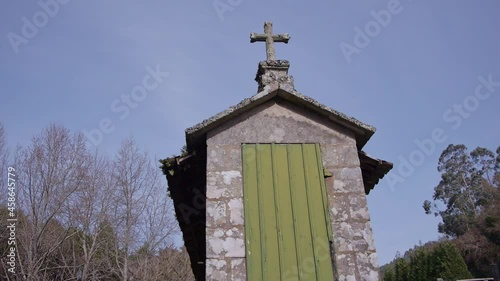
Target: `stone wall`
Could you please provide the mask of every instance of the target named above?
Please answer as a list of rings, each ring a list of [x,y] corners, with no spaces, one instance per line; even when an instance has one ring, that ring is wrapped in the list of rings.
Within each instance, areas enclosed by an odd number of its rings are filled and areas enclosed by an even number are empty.
[[[208,133],[207,138],[207,194],[206,209],[207,257],[206,268],[207,280],[246,280],[244,230],[243,194],[241,148],[241,143],[320,143],[324,167],[334,176],[326,179],[330,219],[332,223],[334,240],[336,276],[338,280],[378,280],[378,265],[359,161],[353,133],[335,125],[316,115],[283,101],[275,100],[261,105]]]

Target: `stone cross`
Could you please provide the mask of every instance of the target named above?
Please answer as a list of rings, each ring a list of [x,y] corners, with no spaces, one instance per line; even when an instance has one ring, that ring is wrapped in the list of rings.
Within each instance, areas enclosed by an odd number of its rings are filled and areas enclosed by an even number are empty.
[[[265,41],[266,43],[266,47],[267,61],[275,61],[275,55],[274,42],[281,42],[288,43],[290,37],[288,33],[282,34],[272,35],[272,22],[265,22],[264,27],[264,34],[250,33],[250,42],[252,43],[260,41],[262,42]]]

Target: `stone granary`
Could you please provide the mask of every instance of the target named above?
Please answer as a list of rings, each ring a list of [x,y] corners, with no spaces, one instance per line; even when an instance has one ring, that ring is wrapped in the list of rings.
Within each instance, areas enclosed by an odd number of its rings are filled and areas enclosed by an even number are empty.
[[[375,128],[319,103],[295,90],[293,78],[288,73],[289,61],[274,59],[273,42],[288,42],[288,34],[272,35],[272,23],[265,23],[265,34],[251,34],[251,42],[266,41],[267,60],[259,63],[257,74],[258,93],[234,106],[186,130],[186,151],[180,156],[162,160],[176,213],[196,280],[378,280],[378,264],[367,205],[366,196],[392,167],[391,163],[368,156],[361,150],[375,132]]]

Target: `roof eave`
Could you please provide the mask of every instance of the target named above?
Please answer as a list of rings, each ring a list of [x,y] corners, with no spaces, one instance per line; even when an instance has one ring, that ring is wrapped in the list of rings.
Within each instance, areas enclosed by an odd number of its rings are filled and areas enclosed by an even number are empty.
[[[393,167],[393,163],[380,159],[372,157],[362,151],[358,151],[358,156],[360,161],[360,165],[362,172],[364,186],[365,192],[368,196],[369,192],[374,189],[375,185],[377,185],[380,179],[382,179]]]

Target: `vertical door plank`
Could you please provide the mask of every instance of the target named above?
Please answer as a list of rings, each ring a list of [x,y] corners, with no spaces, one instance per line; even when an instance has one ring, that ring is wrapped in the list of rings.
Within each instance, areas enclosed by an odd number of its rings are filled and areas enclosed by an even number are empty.
[[[261,227],[261,240],[262,262],[263,275],[266,277],[266,280],[280,280],[279,256],[278,241],[278,233],[276,219],[276,207],[274,195],[273,176],[271,150],[271,146],[268,144],[257,144],[257,179],[259,194],[259,208]]]
[[[263,280],[262,272],[261,259],[260,225],[259,216],[259,206],[257,179],[256,144],[245,144],[242,146],[243,172],[243,179],[244,205],[245,227],[246,265],[248,280]]]
[[[291,198],[288,166],[287,145],[273,144],[272,149],[275,193],[277,220],[280,256],[280,264],[282,280],[288,280],[298,276],[297,263],[297,257],[295,243],[295,234],[293,218],[292,202]]]
[[[296,242],[298,261],[299,280],[315,280],[314,268],[311,268],[311,262],[314,263],[314,256],[312,244],[312,239],[310,229],[309,211],[307,207],[307,193],[305,185],[304,168],[303,164],[302,149],[301,145],[288,145],[288,151],[290,178],[290,188],[292,196],[292,206],[294,217],[294,225],[296,236]]]
[[[321,181],[323,181],[323,171],[318,165],[316,150],[315,146],[312,144],[303,145],[304,170],[306,182],[307,195],[311,226],[311,232],[313,239],[314,261],[316,268],[315,272],[316,274],[317,280],[331,280],[332,267],[329,252],[329,246],[327,228],[324,208],[322,198]]]

